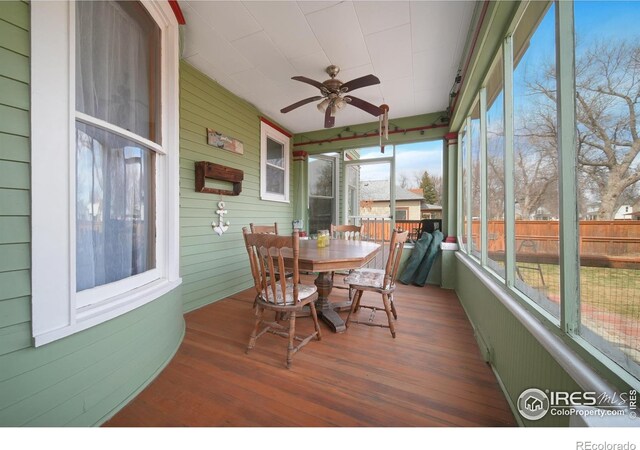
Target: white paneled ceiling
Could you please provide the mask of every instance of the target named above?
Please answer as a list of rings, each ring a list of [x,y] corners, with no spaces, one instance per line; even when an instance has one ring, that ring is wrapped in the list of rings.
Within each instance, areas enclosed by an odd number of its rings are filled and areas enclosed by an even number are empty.
[[[321,94],[314,86],[292,80],[292,76],[301,75],[321,82],[329,78],[324,69],[332,63],[342,68],[337,78],[344,82],[371,73],[381,80],[381,84],[355,90],[353,95],[376,105],[389,104],[390,119],[446,110],[448,96],[459,66],[475,3],[471,1],[343,1],[223,1],[181,0],[180,4],[186,20],[183,59],[293,132],[299,132],[322,129],[324,120],[314,101],[283,115],[279,110],[297,101]],[[376,118],[352,105],[336,113],[336,127],[372,121]]]

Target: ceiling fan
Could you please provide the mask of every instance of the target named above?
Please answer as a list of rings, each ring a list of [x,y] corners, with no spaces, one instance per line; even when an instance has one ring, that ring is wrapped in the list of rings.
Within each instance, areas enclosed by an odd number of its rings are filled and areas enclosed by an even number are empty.
[[[291,79],[303,82],[318,88],[322,95],[308,98],[299,101],[281,109],[280,113],[286,113],[306,104],[318,100],[323,99],[317,106],[319,111],[324,112],[325,116],[324,127],[329,128],[333,127],[335,123],[335,113],[350,104],[363,110],[374,116],[379,116],[384,112],[381,108],[361,99],[346,94],[356,89],[378,84],[381,82],[375,75],[368,75],[354,79],[345,83],[335,78],[341,69],[335,65],[329,65],[325,71],[329,74],[330,79],[321,82],[302,76],[296,76]]]

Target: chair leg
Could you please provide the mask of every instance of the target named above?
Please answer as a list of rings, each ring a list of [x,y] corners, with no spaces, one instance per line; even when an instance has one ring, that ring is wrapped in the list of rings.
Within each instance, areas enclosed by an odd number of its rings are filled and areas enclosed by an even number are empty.
[[[259,326],[262,320],[264,309],[258,305],[255,311],[255,316],[256,316],[253,330],[251,334],[249,343],[247,347],[246,352],[247,353],[255,347]]]
[[[361,297],[363,293],[363,291],[361,290],[357,290],[353,298],[351,308],[348,314],[347,318],[345,322],[345,327],[348,328],[349,326],[351,316],[356,310],[360,302]]]
[[[394,300],[393,298],[393,294],[390,294],[389,297],[391,308],[392,313],[395,320],[397,320],[397,312],[395,306]]]
[[[289,319],[289,328],[288,345],[287,358],[286,365],[288,369],[291,367],[294,350],[294,347],[295,327],[296,311],[291,311]]]
[[[392,320],[392,316],[390,303],[389,296],[386,294],[382,294],[383,301],[388,320],[390,331],[394,339],[396,336],[394,324]]]
[[[316,308],[314,302],[310,302],[309,305],[316,332],[316,336],[318,341],[322,340],[321,339],[321,333],[319,324],[317,316]]]

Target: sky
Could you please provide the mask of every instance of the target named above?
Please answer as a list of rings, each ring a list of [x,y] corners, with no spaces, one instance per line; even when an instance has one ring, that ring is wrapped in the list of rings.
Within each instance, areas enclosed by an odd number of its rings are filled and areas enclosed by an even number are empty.
[[[400,179],[400,174],[405,174],[413,183],[414,174],[426,170],[432,175],[442,176],[442,154],[443,144],[442,140],[436,140],[433,141],[396,145],[396,180],[398,184]],[[361,180],[378,180],[389,179],[389,164],[377,164],[375,165],[364,165],[361,169]],[[380,153],[380,147],[363,148],[359,150],[362,159],[367,159],[391,156],[392,146],[387,146],[384,155]]]

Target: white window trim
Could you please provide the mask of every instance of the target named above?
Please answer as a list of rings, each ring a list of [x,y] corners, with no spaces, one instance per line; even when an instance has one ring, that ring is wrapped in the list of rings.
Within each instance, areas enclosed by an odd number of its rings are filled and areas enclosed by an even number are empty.
[[[75,30],[75,2],[31,2],[31,127],[32,261],[32,328],[35,346],[40,346],[114,318],[152,301],[174,289],[182,282],[179,276],[179,150],[178,24],[167,1],[150,1],[143,3],[162,31],[162,87],[161,91],[162,117],[162,147],[155,143],[141,142],[157,152],[156,179],[156,241],[157,263],[155,270],[95,289],[103,291],[94,302],[86,300],[89,290],[75,293],[75,121],[84,117],[75,111]]]
[[[340,203],[338,197],[340,192],[340,163],[341,161],[340,154],[335,154],[332,153],[328,154],[319,154],[309,155],[309,158],[321,159],[322,160],[331,161],[333,165],[332,184],[332,196],[315,195],[311,195],[311,190],[310,186],[307,186],[307,205],[310,205],[310,198],[333,199],[332,218],[332,222],[334,223],[339,220],[340,214],[339,216]],[[309,183],[310,177],[307,172],[307,185]],[[307,171],[310,169],[309,161],[307,161]],[[346,204],[346,198],[345,200],[345,206]]]
[[[261,121],[260,161],[260,192],[262,200],[290,203],[289,193],[290,189],[290,137],[263,121]],[[270,166],[284,171],[284,194],[279,194],[271,192],[267,192],[267,137],[283,145],[284,159],[284,169],[278,166]]]

